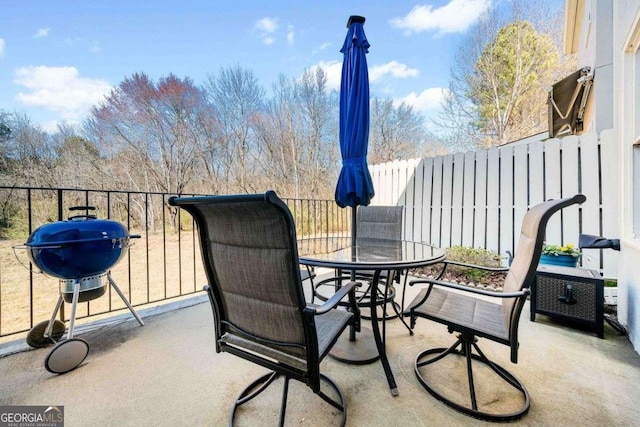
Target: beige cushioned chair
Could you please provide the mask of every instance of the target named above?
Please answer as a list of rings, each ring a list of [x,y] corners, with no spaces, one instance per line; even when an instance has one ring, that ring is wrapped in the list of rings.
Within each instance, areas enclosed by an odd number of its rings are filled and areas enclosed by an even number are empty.
[[[423,284],[429,285],[419,293],[405,313],[411,320],[411,327],[415,326],[416,318],[421,317],[446,325],[450,333],[457,332],[457,341],[450,348],[434,348],[423,351],[416,357],[415,372],[419,381],[428,392],[452,408],[477,418],[490,421],[509,421],[519,419],[529,411],[530,397],[524,385],[506,370],[488,359],[477,345],[478,338],[485,338],[511,347],[511,363],[517,363],[518,345],[518,322],[539,262],[547,223],[552,214],[563,208],[587,200],[582,194],[573,197],[547,201],[533,207],[525,214],[514,258],[506,276],[502,292],[492,292],[436,280],[413,280],[410,285]],[[440,361],[450,354],[466,358],[468,388],[468,401],[464,403],[437,390],[425,367]],[[521,394],[522,404],[519,409],[503,412],[493,410],[498,404],[490,398],[484,405],[476,396],[483,393],[482,388],[476,390],[477,386],[486,389],[487,385],[474,383],[473,361],[485,364],[502,379]],[[433,365],[432,370],[438,366],[442,372],[442,364]]]

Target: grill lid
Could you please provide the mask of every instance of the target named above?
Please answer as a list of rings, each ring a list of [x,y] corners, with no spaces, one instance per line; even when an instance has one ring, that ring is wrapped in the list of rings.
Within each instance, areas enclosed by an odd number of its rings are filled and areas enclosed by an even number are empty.
[[[111,220],[101,220],[89,214],[74,216],[65,221],[60,221],[43,225],[32,232],[25,244],[30,261],[47,274],[62,279],[75,279],[102,274],[107,271],[119,261],[128,250],[130,239],[140,237],[136,235],[130,235],[128,231],[121,223]],[[88,211],[90,207],[79,207]]]
[[[88,219],[82,220],[75,219],[46,224],[39,227],[28,238],[26,245],[32,247],[39,247],[55,245],[69,244],[92,241],[97,241],[127,238],[131,236],[128,231],[123,225],[116,221],[86,218]]]

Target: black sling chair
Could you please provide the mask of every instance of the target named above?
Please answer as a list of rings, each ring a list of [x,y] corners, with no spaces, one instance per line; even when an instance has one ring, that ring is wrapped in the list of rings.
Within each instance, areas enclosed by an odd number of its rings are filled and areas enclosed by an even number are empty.
[[[280,416],[280,426],[284,423],[289,380],[294,379],[306,384],[315,393],[342,413],[341,424],[346,423],[346,400],[336,384],[320,372],[320,363],[346,327],[352,323],[359,330],[360,319],[354,292],[354,285],[348,283],[322,306],[306,305],[299,265],[294,221],[288,208],[271,190],[265,194],[249,195],[170,198],[169,204],[183,209],[190,213],[197,224],[204,267],[209,284],[205,288],[213,308],[216,352],[227,352],[267,368],[271,372],[257,379],[244,390],[233,405],[230,420],[231,426],[238,408],[262,392],[280,376],[284,377],[283,395]],[[351,312],[333,308],[346,296],[351,300]],[[336,392],[337,400],[321,392],[321,380]]]

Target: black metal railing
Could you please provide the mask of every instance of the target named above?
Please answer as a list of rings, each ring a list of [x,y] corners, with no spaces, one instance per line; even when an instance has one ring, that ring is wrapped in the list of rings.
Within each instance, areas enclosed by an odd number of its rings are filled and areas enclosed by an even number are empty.
[[[59,295],[59,280],[38,273],[36,266],[29,263],[24,244],[32,232],[41,225],[67,219],[70,206],[96,206],[95,214],[98,218],[115,220],[125,225],[132,234],[140,234],[142,239],[135,239],[126,257],[111,270],[111,274],[133,306],[152,304],[196,293],[206,281],[201,263],[199,245],[192,218],[186,213],[168,205],[167,201],[173,194],[148,192],[0,186],[0,337],[8,337],[28,331],[36,323],[49,319]],[[297,234],[300,239],[331,235],[348,236],[350,227],[350,211],[338,207],[333,200],[295,199],[284,199],[291,211],[296,223]],[[117,295],[112,295],[109,288],[109,293],[103,297],[79,304],[76,319],[105,315],[126,308]],[[61,319],[68,319],[62,309]]]

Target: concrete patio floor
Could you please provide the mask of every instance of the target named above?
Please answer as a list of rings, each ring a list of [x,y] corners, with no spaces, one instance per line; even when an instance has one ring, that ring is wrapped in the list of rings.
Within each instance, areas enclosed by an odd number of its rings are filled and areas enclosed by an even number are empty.
[[[48,349],[21,352],[0,358],[0,405],[64,405],[66,426],[227,426],[232,402],[252,380],[265,373],[264,369],[231,355],[215,353],[211,308],[203,294],[173,306],[178,308],[158,314],[158,310],[142,311],[146,325],[142,328],[127,314],[119,317],[124,320],[89,329],[79,336],[90,344],[90,355],[78,369],[63,375],[50,374],[43,366]],[[535,322],[529,322],[529,307],[527,303],[521,317],[519,364],[510,364],[508,347],[481,339],[479,345],[488,356],[518,377],[528,388],[532,401],[529,413],[516,425],[547,426],[640,426],[640,358],[626,337],[620,336],[609,325],[605,325],[605,340],[590,332],[567,327],[539,314]],[[450,345],[454,339],[443,326],[419,318],[413,337],[398,320],[387,321],[387,352],[401,394],[395,398],[390,394],[380,362],[364,365],[347,365],[327,357],[320,368],[340,386],[348,401],[348,426],[465,426],[482,424],[447,407],[428,394],[419,384],[413,371],[414,357],[425,348]],[[291,382],[286,425],[335,425],[338,419],[335,411],[304,386]],[[238,425],[277,425],[282,383],[278,382],[267,392],[244,407],[238,418]]]

